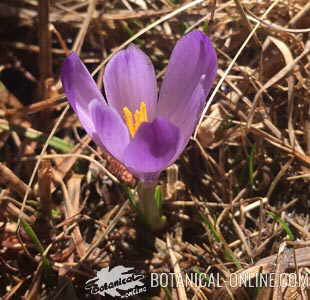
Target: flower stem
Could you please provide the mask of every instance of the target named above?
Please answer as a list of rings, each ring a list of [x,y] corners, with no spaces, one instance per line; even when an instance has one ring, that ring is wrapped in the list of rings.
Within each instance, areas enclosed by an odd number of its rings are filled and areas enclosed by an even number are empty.
[[[143,218],[145,222],[150,228],[153,231],[157,231],[163,228],[165,224],[166,220],[165,216],[161,216],[161,206],[156,202],[155,197],[156,182],[150,181],[146,182],[140,182],[137,187],[137,191],[139,199],[139,207]]]

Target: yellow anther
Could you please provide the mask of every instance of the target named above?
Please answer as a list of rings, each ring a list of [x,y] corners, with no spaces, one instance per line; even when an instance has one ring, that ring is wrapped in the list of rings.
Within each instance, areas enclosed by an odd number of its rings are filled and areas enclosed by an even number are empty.
[[[135,134],[140,126],[143,122],[147,122],[148,120],[146,105],[143,101],[142,103],[141,101],[139,109],[135,111],[134,116],[133,116],[132,112],[127,108],[129,107],[124,107],[123,110],[124,120],[132,137],[134,137]]]
[[[133,118],[132,113],[128,108],[129,107],[124,107],[123,109],[124,119],[130,133],[132,137],[134,136],[135,132],[135,126]]]
[[[147,122],[148,120],[146,105],[144,102],[141,102],[140,105],[140,110],[142,118],[142,122]]]
[[[138,129],[138,128],[142,122],[141,123],[142,119],[141,116],[141,112],[137,110],[136,110],[134,115],[135,131],[135,133]]]

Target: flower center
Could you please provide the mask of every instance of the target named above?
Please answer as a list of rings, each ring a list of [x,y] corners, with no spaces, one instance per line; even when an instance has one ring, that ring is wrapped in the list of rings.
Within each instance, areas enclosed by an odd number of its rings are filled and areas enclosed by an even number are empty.
[[[133,114],[128,108],[126,105],[123,109],[123,117],[126,124],[130,133],[131,137],[134,137],[138,129],[143,122],[147,122],[148,120],[146,105],[144,102],[140,102],[140,107],[139,109],[135,111],[134,116]]]

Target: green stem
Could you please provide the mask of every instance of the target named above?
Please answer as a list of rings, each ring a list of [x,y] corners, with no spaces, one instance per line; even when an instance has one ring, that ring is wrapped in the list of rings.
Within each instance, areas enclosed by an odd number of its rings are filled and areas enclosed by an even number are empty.
[[[143,218],[152,231],[156,231],[162,229],[165,224],[166,218],[163,216],[161,216],[161,208],[159,204],[155,200],[155,196],[156,182],[140,182],[137,187],[137,191],[139,199],[139,207]]]

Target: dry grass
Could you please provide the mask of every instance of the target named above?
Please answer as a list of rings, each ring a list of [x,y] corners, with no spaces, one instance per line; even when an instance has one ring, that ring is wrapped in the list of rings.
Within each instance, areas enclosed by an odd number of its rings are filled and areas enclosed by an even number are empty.
[[[0,293],[1,299],[93,299],[84,288],[85,282],[101,268],[121,264],[134,267],[142,273],[192,271],[218,275],[222,286],[200,287],[193,283],[185,288],[151,289],[145,298],[172,299],[309,299],[310,287],[238,288],[228,284],[232,274],[241,274],[251,279],[254,273],[279,274],[286,272],[309,276],[310,258],[309,208],[310,204],[310,6],[307,0],[257,1],[234,0],[228,1],[138,0],[70,0],[39,1],[25,0],[3,0],[0,4],[1,27],[0,32],[0,68],[2,85],[0,89],[0,188]],[[59,80],[59,68],[66,54],[72,49],[78,52],[101,86],[104,65],[115,52],[132,42],[136,43],[151,57],[161,81],[171,51],[176,41],[186,32],[194,28],[202,29],[211,37],[217,50],[219,61],[217,82],[193,139],[177,162],[161,175],[161,183],[165,191],[164,212],[168,221],[166,228],[157,234],[151,233],[139,223],[125,187],[135,186],[136,180],[123,166],[97,148],[86,135],[66,103]]]

